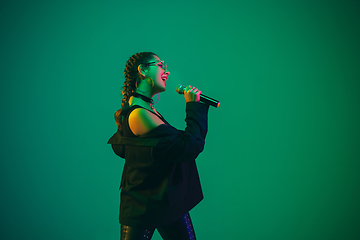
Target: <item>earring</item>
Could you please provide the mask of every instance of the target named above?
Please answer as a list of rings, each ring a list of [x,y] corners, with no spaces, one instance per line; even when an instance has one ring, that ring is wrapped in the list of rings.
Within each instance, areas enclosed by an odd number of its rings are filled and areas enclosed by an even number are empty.
[[[154,107],[154,106],[159,100],[159,93],[157,94],[158,96],[157,101],[154,103],[152,103],[150,104],[153,109]]]
[[[147,77],[144,79],[150,79],[152,84],[152,89],[154,86],[154,80],[153,82],[152,78]]]
[[[142,65],[138,65],[138,73],[141,73],[139,74],[145,77],[141,72],[141,68],[139,67]]]

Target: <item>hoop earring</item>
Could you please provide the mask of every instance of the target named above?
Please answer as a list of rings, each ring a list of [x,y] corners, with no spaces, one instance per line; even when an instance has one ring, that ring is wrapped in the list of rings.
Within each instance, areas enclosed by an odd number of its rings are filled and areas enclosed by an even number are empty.
[[[147,91],[143,91],[139,90],[137,84],[138,86],[138,84],[137,80],[135,84],[137,91],[138,91],[142,93],[145,93],[150,91],[154,86],[154,82],[151,78],[147,77],[141,80],[143,80],[150,79],[152,83],[152,85],[151,89],[150,89]]]
[[[158,98],[156,102],[154,103],[152,103],[150,104],[153,109],[154,107],[154,106],[159,100],[159,93],[157,94],[158,96]]]
[[[144,91],[141,91],[138,87],[138,82],[136,81],[135,86],[137,88],[133,91],[139,91],[141,93],[145,93],[149,91],[142,92]]]
[[[154,82],[152,78],[147,77],[144,79],[150,79],[152,84],[152,89],[154,86]]]

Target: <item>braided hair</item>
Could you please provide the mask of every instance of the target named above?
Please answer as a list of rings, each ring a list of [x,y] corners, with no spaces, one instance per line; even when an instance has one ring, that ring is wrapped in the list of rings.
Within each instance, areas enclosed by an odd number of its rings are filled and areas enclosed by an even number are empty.
[[[135,91],[140,80],[144,78],[138,71],[138,67],[141,63],[145,65],[153,59],[156,54],[149,52],[141,52],[135,54],[128,59],[124,72],[125,78],[124,85],[121,90],[123,96],[121,108],[115,112],[115,119],[117,126],[121,128],[121,124],[126,111],[129,106],[129,99],[133,92]]]

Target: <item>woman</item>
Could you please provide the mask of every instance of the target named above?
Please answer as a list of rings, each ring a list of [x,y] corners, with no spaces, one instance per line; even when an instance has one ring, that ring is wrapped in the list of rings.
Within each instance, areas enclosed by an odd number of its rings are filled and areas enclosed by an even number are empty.
[[[163,239],[196,239],[190,216],[188,212],[203,199],[200,183],[195,161],[196,157],[203,151],[207,129],[207,121],[208,105],[200,103],[200,91],[194,87],[188,86],[183,90],[186,103],[186,118],[187,126],[185,131],[178,130],[171,126],[155,109],[152,98],[159,93],[165,91],[167,78],[170,74],[165,63],[156,54],[149,52],[142,52],[134,55],[127,61],[125,72],[125,82],[122,92],[123,96],[122,107],[114,114],[118,130],[108,141],[117,155],[125,159],[121,182],[121,196],[119,221],[121,225],[121,239],[135,240],[142,239],[151,239],[155,229],[158,230]]]

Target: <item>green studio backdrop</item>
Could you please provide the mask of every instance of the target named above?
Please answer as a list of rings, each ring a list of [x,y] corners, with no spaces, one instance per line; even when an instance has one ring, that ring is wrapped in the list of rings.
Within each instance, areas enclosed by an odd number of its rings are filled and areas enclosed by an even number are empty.
[[[199,88],[205,94],[221,101],[220,107],[209,109],[209,129],[204,152],[198,157],[197,162],[205,199],[190,212],[198,239],[272,239],[276,240],[331,239],[360,239],[359,142],[359,122],[360,6],[357,1],[199,1],[21,1],[15,0],[0,2],[0,23],[1,156],[0,238],[5,240],[38,239],[119,239],[118,209],[119,205],[119,184],[124,160],[117,157],[106,142],[117,129],[112,115],[121,105],[120,89],[124,81],[123,72],[127,59],[136,52],[153,51],[166,61],[171,73],[167,82],[167,90],[160,94],[156,107],[173,126],[184,130],[185,106],[183,97],[174,92],[177,84],[190,84]],[[152,239],[161,239],[157,232]]]

